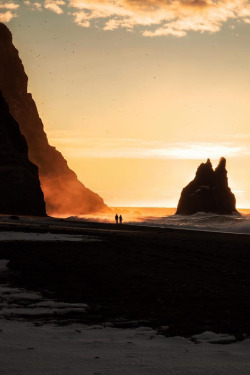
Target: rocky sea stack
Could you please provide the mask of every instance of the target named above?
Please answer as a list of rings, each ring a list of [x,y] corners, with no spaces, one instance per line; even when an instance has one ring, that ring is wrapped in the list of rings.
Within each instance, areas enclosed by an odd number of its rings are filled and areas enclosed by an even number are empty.
[[[67,162],[62,155],[53,147],[49,145],[47,137],[35,103],[31,94],[27,92],[28,77],[27,76],[17,50],[12,43],[12,36],[9,30],[4,24],[0,23],[0,89],[9,107],[10,113],[20,126],[20,130],[27,142],[28,146],[28,152],[30,161],[39,167],[39,176],[46,203],[47,213],[51,215],[66,215],[70,214],[79,215],[92,212],[96,212],[107,208],[100,196],[85,187],[77,178],[76,174],[68,167]]]
[[[189,183],[182,191],[177,208],[176,214],[189,215],[199,212],[208,212],[220,214],[231,214],[237,212],[236,207],[236,200],[234,195],[228,185],[226,165],[226,159],[222,157],[220,160],[218,165],[214,171],[209,158],[206,163],[202,163],[198,168],[194,180]]]
[[[28,158],[28,149],[26,141],[24,137],[20,132],[18,123],[13,118],[10,114],[7,104],[0,91],[0,214],[33,215],[38,216],[42,216],[46,215],[44,197],[42,192],[38,175],[38,170],[37,166],[30,162]]]

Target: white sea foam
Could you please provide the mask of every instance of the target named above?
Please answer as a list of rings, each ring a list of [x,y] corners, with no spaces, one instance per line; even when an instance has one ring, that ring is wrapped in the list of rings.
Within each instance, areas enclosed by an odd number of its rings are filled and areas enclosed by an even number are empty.
[[[175,215],[176,208],[135,208],[124,207],[113,209],[113,212],[108,214],[99,214],[91,215],[80,218],[74,217],[69,220],[81,221],[114,222],[114,217],[115,213],[122,214],[124,220],[124,224],[140,225],[145,226],[151,226],[192,230],[197,230],[219,232],[226,232],[242,234],[250,234],[250,214],[249,210],[243,210],[242,212],[229,215],[221,215],[210,213],[199,212],[193,215]]]
[[[194,230],[210,231],[215,232],[231,233],[246,234],[250,234],[250,216],[241,214],[225,215],[221,215],[209,213],[204,213],[200,212],[193,215],[186,216],[184,215],[173,215],[161,218],[153,217],[155,218],[145,218],[146,220],[139,225],[159,226],[158,227],[174,228]]]
[[[119,207],[113,209],[106,213],[98,213],[81,217],[69,217],[63,220],[54,218],[34,218],[20,217],[18,222],[23,225],[33,225],[39,227],[47,227],[47,231],[51,227],[70,229],[79,224],[79,231],[85,222],[115,223],[115,213],[123,215],[123,223],[126,224],[163,227],[168,228],[176,228],[192,230],[196,230],[220,232],[225,232],[241,234],[250,234],[250,210],[243,210],[239,213],[231,215],[222,215],[200,212],[193,215],[174,215],[176,209],[172,208],[143,208]],[[16,240],[35,241],[100,241],[101,239],[95,236],[90,236],[82,234],[69,234],[41,233],[34,233],[11,231],[2,231],[0,234],[0,241]],[[14,224],[12,220],[8,217],[1,217],[0,221]]]
[[[140,223],[131,221],[130,223],[139,225],[164,227],[169,228],[178,228],[183,229],[212,231],[225,232],[239,233],[250,234],[250,216],[248,215],[237,214],[229,215],[221,215],[209,213],[204,213],[200,212],[193,215],[185,216],[187,215],[172,215],[165,217],[149,217]]]

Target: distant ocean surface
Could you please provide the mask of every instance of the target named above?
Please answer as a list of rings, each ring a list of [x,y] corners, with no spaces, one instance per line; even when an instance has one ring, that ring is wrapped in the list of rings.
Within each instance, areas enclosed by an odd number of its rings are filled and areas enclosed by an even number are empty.
[[[105,222],[114,222],[115,218],[114,217],[116,213],[123,216],[123,222],[127,224],[172,228],[179,228],[192,230],[196,230],[237,233],[250,234],[250,209],[238,209],[239,214],[227,215],[220,215],[209,213],[198,213],[189,216],[179,215],[175,215],[176,208],[128,207],[112,207],[112,212],[105,214],[88,215],[77,219]]]

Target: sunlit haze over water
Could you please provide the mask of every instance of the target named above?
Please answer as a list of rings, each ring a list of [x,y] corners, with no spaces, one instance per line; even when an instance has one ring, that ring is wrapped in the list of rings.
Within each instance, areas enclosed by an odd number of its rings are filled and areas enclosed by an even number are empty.
[[[108,213],[101,213],[86,215],[79,217],[68,217],[67,220],[94,221],[102,223],[115,223],[115,214],[122,215],[123,219],[123,224],[143,225],[148,226],[154,226],[164,228],[211,231],[250,234],[250,209],[242,209],[232,215],[220,215],[216,214],[199,212],[193,215],[188,216],[182,215],[175,215],[176,208],[165,208],[143,207],[111,207],[111,211]]]

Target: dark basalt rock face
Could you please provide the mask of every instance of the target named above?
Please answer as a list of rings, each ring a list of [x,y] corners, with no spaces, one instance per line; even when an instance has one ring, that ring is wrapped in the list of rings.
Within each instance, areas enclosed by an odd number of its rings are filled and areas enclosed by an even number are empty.
[[[206,163],[202,163],[198,168],[194,180],[189,183],[182,191],[177,208],[176,214],[191,215],[197,212],[210,212],[220,214],[230,214],[237,212],[236,207],[236,200],[234,195],[228,185],[226,165],[226,158],[221,158],[217,167],[214,171],[209,158]]]
[[[46,215],[44,197],[42,192],[38,175],[38,170],[37,166],[30,162],[28,158],[28,149],[26,141],[24,137],[20,132],[18,123],[13,118],[10,114],[7,104],[0,91],[0,214],[31,215],[42,216]]]
[[[9,30],[4,24],[0,23],[0,88],[6,101],[9,106],[10,112],[20,126],[21,133],[25,136],[28,146],[29,159],[39,167],[39,175],[45,199],[48,214],[63,215],[73,214],[75,215],[99,211],[107,208],[100,196],[85,187],[77,178],[76,174],[68,167],[67,162],[60,153],[53,147],[49,145],[46,134],[35,103],[30,93],[27,92],[27,87],[28,79],[23,66],[22,62],[19,57],[18,52],[12,43],[12,36]]]

